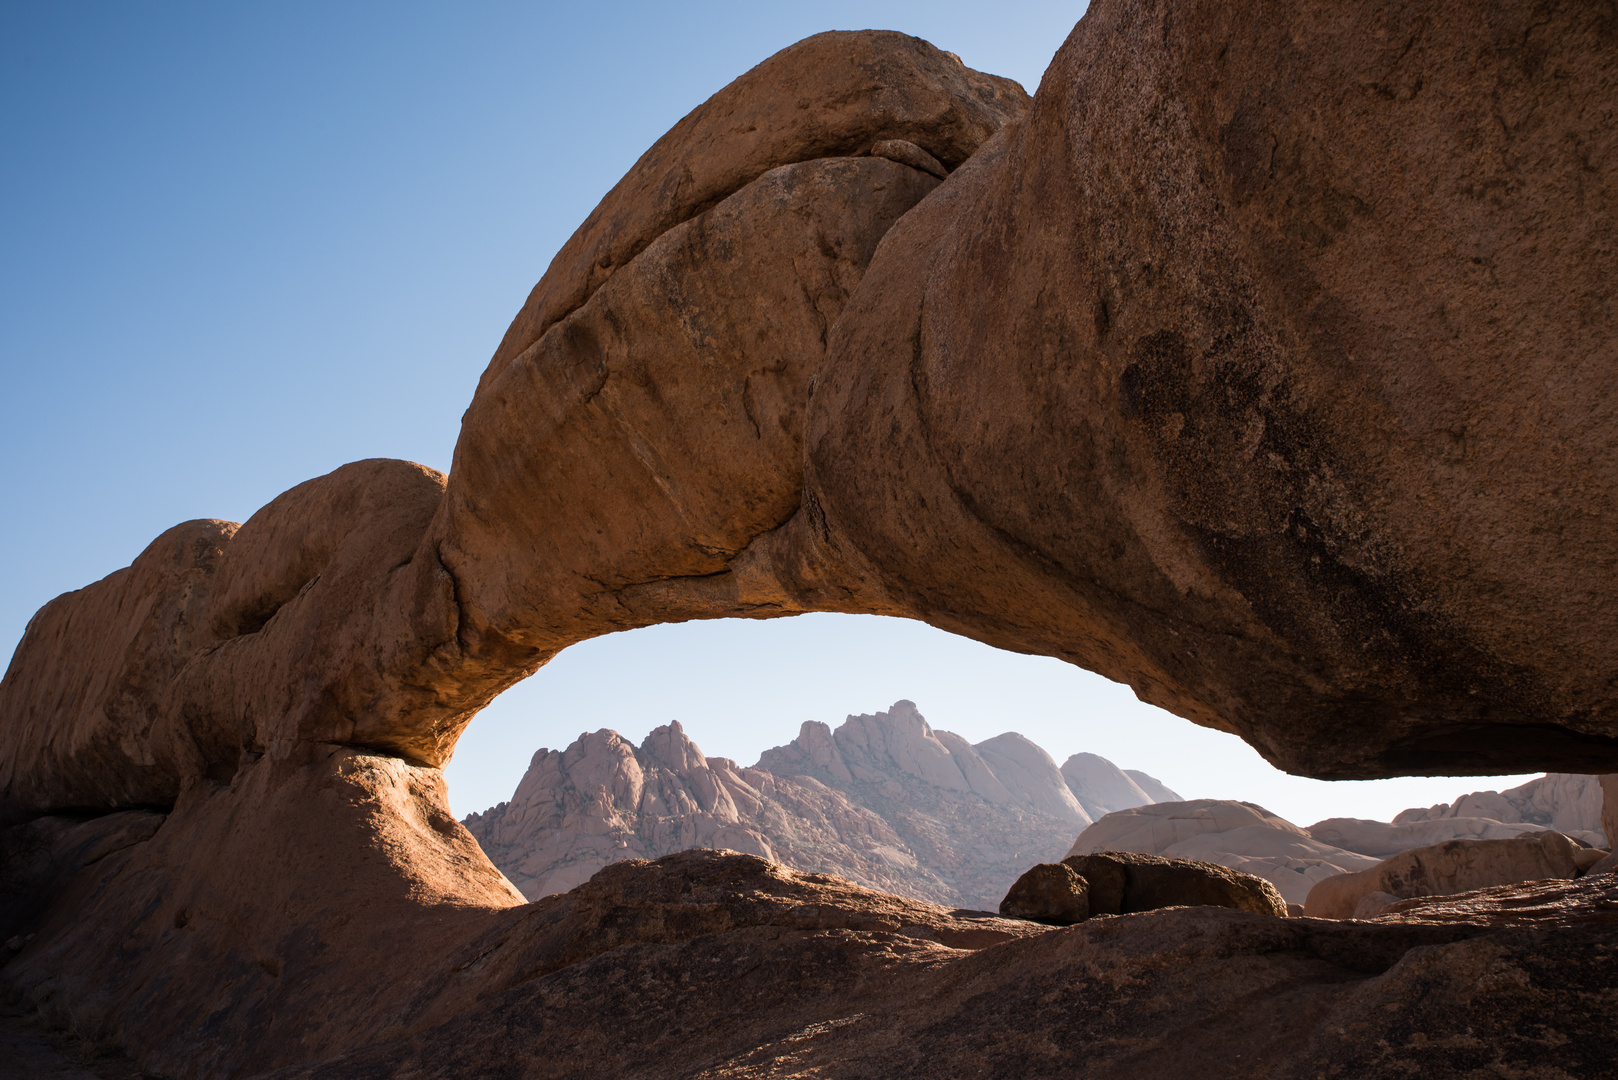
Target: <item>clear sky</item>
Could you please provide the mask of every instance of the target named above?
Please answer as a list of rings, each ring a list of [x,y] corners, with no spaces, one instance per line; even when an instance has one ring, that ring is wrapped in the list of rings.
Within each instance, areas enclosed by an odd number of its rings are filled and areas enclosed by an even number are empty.
[[[447,470],[462,410],[506,325],[565,237],[653,140],[716,89],[781,47],[819,30],[882,27],[912,32],[1032,89],[1084,6],[1066,3],[615,3],[64,3],[15,1],[0,6],[0,444],[8,465],[5,528],[0,530],[0,652],[8,656],[39,605],[125,565],[164,528],[193,517],[245,518],[280,491],[358,457],[399,456]],[[833,722],[910,697],[936,726],[976,739],[1018,729],[1061,758],[1086,748],[1158,776],[1185,795],[1251,798],[1303,824],[1331,814],[1386,817],[1401,808],[1517,781],[1477,778],[1326,784],[1279,775],[1242,744],[1136,702],[1127,690],[1053,660],[1007,655],[917,624],[832,615],[764,623],[730,622],[649,628],[576,646],[476,719],[447,772],[460,814],[508,797],[535,747],[564,745],[582,731],[609,726],[638,741],[654,725],[679,718],[705,751],[751,762],[760,749],[789,740],[805,718]]]

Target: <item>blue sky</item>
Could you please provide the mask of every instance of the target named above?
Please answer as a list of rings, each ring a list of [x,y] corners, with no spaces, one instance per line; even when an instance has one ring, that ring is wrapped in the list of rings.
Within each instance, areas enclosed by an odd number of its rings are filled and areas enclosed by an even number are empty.
[[[1032,89],[1084,6],[1058,3],[579,4],[9,3],[0,7],[0,438],[7,463],[7,527],[0,531],[0,650],[8,656],[39,605],[125,565],[164,528],[197,516],[241,520],[282,490],[353,459],[390,455],[448,468],[461,413],[504,328],[563,240],[645,148],[690,108],[768,54],[818,30],[876,26],[912,32]],[[448,772],[461,814],[507,797],[535,747],[564,745],[581,731],[610,726],[637,740],[653,725],[679,718],[707,752],[751,761],[761,748],[791,739],[803,719],[838,720],[910,697],[935,724],[975,739],[1019,729],[1061,758],[1085,748],[1158,775],[1187,796],[1247,797],[1304,823],[1338,812],[1374,817],[1500,783],[1479,778],[1330,785],[1281,776],[1236,739],[1203,730],[1134,701],[1127,690],[1049,659],[1011,656],[911,623],[820,615],[768,624],[730,622],[653,628],[578,645],[475,720]]]

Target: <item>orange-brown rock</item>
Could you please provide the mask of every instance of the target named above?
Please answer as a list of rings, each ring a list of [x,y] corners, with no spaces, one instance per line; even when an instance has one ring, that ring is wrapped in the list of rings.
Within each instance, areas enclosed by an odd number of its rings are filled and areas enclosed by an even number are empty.
[[[571,642],[661,620],[833,610],[900,615],[1096,669],[1188,719],[1240,734],[1279,766],[1322,777],[1618,767],[1618,552],[1615,432],[1613,25],[1600,4],[1098,0],[1056,57],[1035,102],[914,39],[871,32],[811,40],[750,71],[653,149],[551,266],[476,391],[448,479],[406,462],[360,462],[293,489],[241,526],[193,521],[164,534],[133,566],[41,610],[0,685],[0,810],[7,820],[167,810],[155,833],[46,823],[12,890],[40,909],[0,972],[9,991],[100,1031],[147,1068],[178,1077],[572,1075],[1204,1075],[1363,1075],[1597,1074],[1610,1063],[1614,883],[1607,873],[1347,924],[1197,908],[1121,917],[1010,941],[1019,930],[727,855],[622,863],[569,895],[527,906],[447,811],[438,767],[477,708]]]
[[[556,261],[491,367],[467,415],[448,492],[442,475],[405,462],[360,461],[284,493],[242,526],[203,521],[172,529],[130,569],[49,604],[22,641],[0,694],[3,798],[13,817],[61,808],[170,803],[196,775],[230,776],[244,747],[256,753],[281,740],[351,743],[441,765],[471,714],[567,644],[604,632],[671,618],[801,609],[775,589],[725,570],[757,538],[792,516],[801,501],[802,420],[828,332],[888,227],[940,181],[934,171],[870,153],[884,139],[910,143],[952,166],[1027,103],[1020,89],[903,34],[823,34],[786,51],[731,84],[650,150]]]
[[[727,86],[684,118],[645,153],[565,244],[511,325],[479,387],[480,391],[531,345],[662,234],[705,211],[781,164],[877,154],[941,178],[973,153],[984,140],[1027,106],[1027,95],[1016,82],[966,68],[956,56],[903,33],[868,31],[820,33],[774,55]]]
[[[1618,665],[1618,546],[1608,522],[1618,487],[1613,440],[1618,355],[1604,282],[1615,280],[1618,130],[1604,120],[1618,101],[1604,10],[1576,4],[1415,5],[1117,1],[1095,3],[1050,65],[1029,116],[1004,130],[891,232],[836,328],[809,412],[809,491],[817,525],[869,591],[941,626],[1008,648],[1063,657],[1131,685],[1144,700],[1243,737],[1281,768],[1325,778],[1546,769],[1594,771],[1618,761],[1611,669]]]

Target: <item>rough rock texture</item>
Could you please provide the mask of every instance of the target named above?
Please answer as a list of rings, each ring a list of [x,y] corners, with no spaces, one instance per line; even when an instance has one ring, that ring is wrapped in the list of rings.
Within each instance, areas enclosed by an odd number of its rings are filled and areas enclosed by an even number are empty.
[[[753,854],[805,871],[835,874],[871,888],[954,906],[990,910],[1031,859],[1057,859],[1075,830],[1089,823],[1080,805],[1091,797],[1086,789],[1071,789],[1043,750],[1013,732],[973,745],[950,732],[934,732],[910,701],[899,701],[887,712],[850,717],[834,731],[819,722],[806,723],[793,743],[766,751],[757,765],[745,769],[724,758],[705,756],[677,723],[655,729],[638,750],[611,730],[583,735],[564,751],[539,750],[512,799],[464,822],[492,859],[529,899],[566,891],[615,861],[662,856],[692,847],[726,848]],[[1123,774],[1103,758],[1094,758],[1098,775]]]
[[[1608,837],[1602,818],[1604,796],[1601,776],[1579,774],[1550,774],[1502,792],[1485,791],[1466,794],[1447,804],[1438,804],[1425,809],[1411,808],[1395,816],[1394,824],[1461,818],[1487,818],[1505,823],[1526,822],[1547,826],[1570,836],[1592,835],[1592,842],[1605,847]]]
[[[498,378],[508,365],[664,232],[704,211],[783,163],[877,153],[942,178],[1028,103],[1026,94],[1016,82],[966,68],[957,57],[906,35],[888,32],[818,34],[766,60],[703,103],[654,144],[611,191],[563,247],[510,326],[478,389]]]
[[[1426,816],[1426,811],[1402,811],[1395,823],[1333,817],[1302,828],[1254,804],[1227,800],[1193,800],[1160,803],[1109,813],[1087,828],[1076,840],[1069,854],[1122,850],[1211,862],[1267,879],[1290,903],[1303,904],[1316,883],[1339,874],[1369,870],[1389,856],[1458,839],[1500,840],[1548,832],[1549,825],[1522,820],[1515,813],[1510,823],[1482,817]],[[1587,795],[1596,778],[1550,776],[1512,790],[1531,792],[1541,820],[1588,820]],[[1581,871],[1598,857],[1594,848],[1606,842],[1600,832],[1572,831],[1573,840],[1591,846],[1575,857]],[[1481,811],[1492,808],[1477,796],[1465,796],[1453,806]],[[1555,801],[1557,792],[1571,797],[1572,806]]]
[[[1610,995],[1618,970],[1608,939],[1617,923],[1618,877],[1598,889],[1586,884],[1478,898],[1366,923],[1274,918],[1221,908],[1179,908],[1052,929],[974,952],[945,949],[923,937],[882,929],[805,934],[781,927],[749,928],[688,942],[632,943],[503,991],[423,1037],[368,1048],[327,1063],[285,1070],[276,1080],[380,1080],[418,1076],[627,1077],[937,1077],[941,1075],[1128,1080],[1197,1076],[1293,1078],[1419,1076],[1445,1080],[1483,1075],[1604,1076],[1610,1071]]]
[[[1091,819],[1098,819],[1114,811],[1165,801],[1180,801],[1181,797],[1151,777],[1133,770],[1120,770],[1107,759],[1091,753],[1078,753],[1069,757],[1062,767],[1062,774]]]
[[[207,1053],[200,1055],[194,1027],[165,1037],[160,1007],[178,992],[157,970],[246,940],[268,943],[262,921],[278,904],[231,910],[233,898],[192,893],[178,911],[163,903],[131,924],[99,924],[85,936],[109,962],[109,1030],[139,1026],[144,1065],[172,1077],[520,1077],[826,1075],[936,1076],[945,1062],[969,1075],[1171,1077],[1194,1063],[1213,1077],[1247,1077],[1258,1060],[1276,1077],[1313,1077],[1328,1060],[1345,1076],[1463,1076],[1484,1066],[1598,1075],[1606,1060],[1617,960],[1606,946],[1618,918],[1618,875],[1476,894],[1368,923],[1276,918],[1221,908],[1180,908],[1088,922],[1067,930],[959,913],[776,867],[750,856],[705,851],[617,864],[572,893],[509,909],[417,906],[410,918],[430,920],[433,936],[411,952],[386,945],[409,888],[378,888],[419,859],[405,844],[439,845],[450,838],[425,832],[373,851],[394,856],[353,862],[347,874],[302,879],[292,944],[233,971],[239,985],[212,1003]],[[69,888],[107,897],[120,877],[204,872],[215,852],[165,851],[161,832],[113,867],[86,872]],[[338,754],[326,777],[348,773],[333,815],[294,836],[332,855],[333,826],[391,783],[380,761]],[[64,981],[49,928],[5,970],[58,986]],[[370,900],[359,920],[340,894],[357,887]],[[211,796],[245,808],[264,800],[224,789]],[[328,781],[286,800],[327,799]],[[371,964],[340,963],[372,941]],[[376,957],[386,956],[390,980],[377,981]],[[318,1000],[318,1018],[298,1003]]]
[[[1618,490],[1618,349],[1606,284],[1618,276],[1614,223],[1618,91],[1606,8],[1525,0],[1476,9],[1448,4],[1107,0],[1094,4],[1049,67],[1028,118],[1005,129],[891,231],[834,332],[808,418],[809,490],[832,543],[858,555],[862,584],[938,624],[1008,648],[1060,656],[1130,684],[1143,699],[1244,738],[1285,769],[1325,778],[1612,767],[1618,756],[1611,671],[1618,667],[1618,547],[1607,521]]]
[[[45,606],[23,637],[0,691],[0,810],[11,819],[66,809],[168,805],[197,778],[228,780],[243,758],[284,742],[349,743],[440,766],[475,711],[569,643],[612,630],[669,619],[805,610],[747,568],[727,569],[754,541],[792,517],[802,502],[802,434],[808,399],[829,332],[887,229],[940,181],[932,171],[869,153],[878,141],[910,142],[951,167],[1028,103],[1016,84],[973,72],[927,43],[898,34],[867,31],[816,36],[742,76],[650,150],[554,264],[483,380],[465,419],[451,479],[408,462],[361,461],[287,491],[242,526],[204,520],[171,529],[129,568]]]
[[[1276,917],[1287,917],[1287,903],[1272,884],[1256,876],[1238,872],[1216,864],[1192,860],[1163,858],[1134,852],[1108,851],[1068,856],[1061,864],[1074,870],[1088,885],[1087,894],[1091,914],[1128,914],[1184,905],[1226,907]]]
[[[1009,918],[1026,920],[1057,926],[1068,926],[1086,920],[1090,915],[1088,882],[1071,867],[1063,863],[1040,863],[1029,869],[1014,882],[998,906],[1000,914]]]
[[[1104,817],[1081,833],[1069,852],[1069,857],[1104,851],[1126,851],[1213,863],[1269,881],[1287,902],[1302,904],[1316,883],[1334,875],[1374,867],[1379,860],[1330,843],[1256,805],[1242,802],[1206,799],[1164,803],[1115,812]]]
[[[1372,893],[1384,893],[1394,898],[1449,895],[1496,886],[1550,879],[1573,879],[1582,871],[1576,860],[1577,845],[1557,832],[1541,832],[1509,839],[1485,840],[1456,840],[1395,855],[1368,869],[1329,878],[1313,886],[1304,907],[1310,916],[1329,918],[1353,918],[1361,899]]]
[[[439,767],[478,708],[571,642],[652,621],[825,610],[901,615],[1102,671],[1183,717],[1240,735],[1281,767],[1325,778],[1618,768],[1618,579],[1614,194],[1614,16],[1603,4],[1098,0],[1056,56],[1034,101],[917,40],[872,32],[813,38],[741,77],[643,158],[542,279],[468,407],[449,478],[402,462],[359,462],[292,489],[242,525],[192,521],[167,532],[128,569],[48,604],[32,622],[0,686],[0,821],[165,809],[152,837],[106,851],[41,903],[33,938],[0,969],[9,990],[109,1031],[142,1066],[179,1076],[301,1075],[938,1075],[1253,1075],[1595,1075],[1611,1065],[1613,875],[1353,925],[1194,908],[1104,920],[968,954],[949,944],[1010,934],[913,902],[768,870],[674,873],[626,862],[568,897],[527,906],[445,809]],[[42,890],[87,849],[66,826],[36,877]]]

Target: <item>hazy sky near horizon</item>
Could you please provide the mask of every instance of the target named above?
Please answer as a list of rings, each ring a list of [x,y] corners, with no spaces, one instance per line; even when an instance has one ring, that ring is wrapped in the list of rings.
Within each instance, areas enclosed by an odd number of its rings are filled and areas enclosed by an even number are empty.
[[[812,4],[411,4],[10,3],[0,9],[0,437],[8,463],[8,527],[0,533],[0,649],[9,657],[30,616],[45,601],[125,566],[162,530],[193,517],[244,519],[279,492],[350,460],[388,455],[448,469],[461,413],[504,328],[561,243],[648,145],[701,100],[774,51],[819,30],[886,26],[923,36],[979,68],[1020,79],[1031,92],[1084,5],[844,2]],[[577,645],[476,718],[447,773],[458,814],[506,799],[537,746],[564,746],[582,731],[610,726],[638,742],[652,726],[679,718],[705,751],[751,762],[762,748],[789,740],[805,718],[832,722],[909,697],[935,725],[975,740],[1018,729],[1057,756],[1088,749],[1156,775],[1186,796],[1246,797],[1303,823],[1334,814],[1376,816],[1514,780],[1414,779],[1333,785],[1280,775],[1243,744],[1138,703],[1126,689],[1052,659],[1008,655],[915,623],[842,616],[656,627]]]

